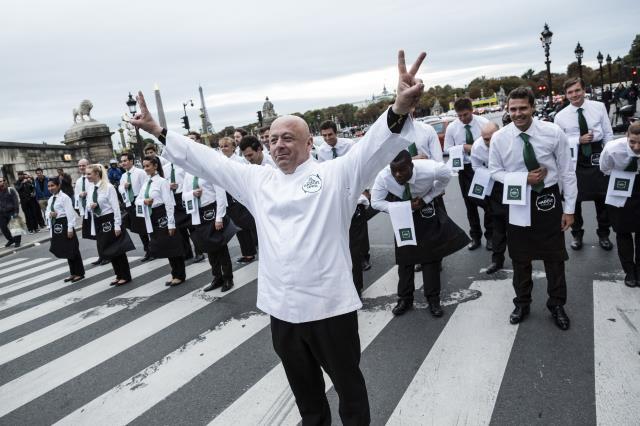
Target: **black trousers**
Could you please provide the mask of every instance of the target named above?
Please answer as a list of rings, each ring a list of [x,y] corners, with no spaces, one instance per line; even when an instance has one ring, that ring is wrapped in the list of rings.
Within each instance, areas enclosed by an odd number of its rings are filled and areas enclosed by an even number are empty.
[[[170,257],[168,258],[171,269],[171,274],[172,278],[181,280],[185,280],[186,278],[185,264],[184,257],[180,256],[178,257]]]
[[[39,227],[44,228],[46,225],[45,217],[46,213],[40,206],[39,201],[34,199],[34,208],[36,213],[35,215],[37,223]]]
[[[255,227],[247,229],[244,229],[238,232],[236,235],[238,239],[241,251],[242,256],[246,256],[249,257],[257,255],[257,235]]]
[[[439,301],[441,288],[440,275],[440,266],[441,260],[434,262],[422,264],[423,286],[425,297],[429,303]],[[414,265],[398,265],[398,273],[399,277],[398,286],[398,299],[405,300],[412,302],[414,300],[415,282],[415,278]]]
[[[75,276],[83,276],[85,275],[85,271],[81,255],[78,253],[79,254],[75,257],[71,259],[67,259],[70,271],[70,275]]]
[[[184,251],[185,255],[185,259],[189,259],[193,258],[193,252],[191,246],[189,235],[189,231],[187,227],[182,227],[184,228],[178,228],[178,233],[181,238]]]
[[[463,170],[458,171],[458,178],[459,184],[466,209],[470,228],[469,234],[472,239],[477,240],[481,239],[483,234],[478,211],[478,208],[482,208],[485,210],[484,217],[485,238],[488,240],[492,238],[492,223],[491,218],[486,208],[486,204],[479,204],[469,197],[468,194],[474,174],[471,164],[465,164]]]
[[[596,217],[598,226],[596,230],[598,237],[608,237],[610,234],[610,230],[611,224],[608,215],[605,203],[605,197],[595,200]],[[584,223],[582,215],[581,202],[577,201],[575,206],[574,221],[571,227],[571,233],[574,237],[578,237],[582,238],[584,234],[583,225]]]
[[[287,322],[271,317],[271,329],[273,346],[282,363],[302,418],[302,425],[331,425],[330,409],[326,396],[322,368],[326,371],[333,383],[339,398],[339,414],[343,425],[368,425],[370,421],[370,412],[365,382],[359,366],[360,360],[360,345],[357,315],[356,311],[321,320],[296,324]]]
[[[186,228],[186,231],[188,231],[189,236],[192,234],[195,229],[195,227],[194,226],[190,226]],[[194,243],[194,251],[196,256],[203,254]],[[189,249],[187,252],[187,253],[191,253],[190,247]],[[187,258],[190,256],[186,256]]]
[[[36,215],[41,213],[37,207],[36,209],[36,202],[32,199],[21,201],[21,206],[24,214],[27,227],[29,231],[36,231],[38,227],[37,217]]]
[[[364,260],[369,261],[370,261],[370,245],[368,229],[368,223],[365,223],[364,230],[364,241],[363,254]]]
[[[352,275],[355,287],[359,295],[362,293],[364,283],[362,265],[368,245],[367,223],[366,218],[363,212],[364,208],[358,207],[361,211],[360,215],[354,216],[352,218],[349,233],[349,247],[352,266]]]
[[[227,281],[233,280],[233,275],[232,264],[228,248],[226,244],[222,248],[208,252],[208,261],[212,268],[212,274],[214,279],[221,279]]]
[[[628,233],[616,233],[616,238],[618,254],[624,272],[633,276],[638,279],[640,271],[640,233],[634,233],[636,234]],[[634,239],[635,241],[635,248],[634,245]]]
[[[131,280],[130,267],[128,261],[127,254],[123,254],[118,256],[111,259],[111,262],[117,279],[124,280]]]
[[[148,234],[144,233],[145,234],[139,234],[139,237],[143,245],[143,246],[145,253],[148,253],[149,238]]]
[[[508,222],[508,218],[503,215],[496,214],[492,212],[491,218],[492,220],[492,242],[493,246],[492,257],[492,261],[500,265],[504,263],[507,244],[506,231]]]
[[[567,292],[564,261],[544,261],[544,266],[547,279],[547,292],[548,294],[547,307],[551,308],[558,305],[563,306],[566,302]],[[513,285],[516,295],[513,301],[516,306],[524,307],[529,306],[532,300],[531,293],[533,287],[532,272],[532,263],[529,261],[517,261],[512,259],[514,273],[513,278]]]
[[[8,224],[11,219],[11,215],[9,214],[4,213],[0,213],[0,230],[5,238],[8,240],[6,241],[12,241],[13,239],[12,235],[8,227]]]

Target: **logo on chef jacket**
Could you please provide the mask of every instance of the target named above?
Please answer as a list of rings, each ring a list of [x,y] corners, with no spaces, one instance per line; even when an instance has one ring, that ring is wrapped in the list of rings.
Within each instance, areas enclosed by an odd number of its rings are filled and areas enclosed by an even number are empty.
[[[303,191],[307,193],[315,193],[321,190],[322,186],[322,180],[318,174],[314,175],[310,175],[305,182],[302,187]]]
[[[433,204],[434,203],[430,203],[426,205],[420,210],[421,217],[426,218],[430,218],[434,216],[435,214],[435,208]]]
[[[162,228],[166,228],[168,224],[168,220],[166,216],[162,216],[164,217],[159,218],[157,224],[158,222],[158,227],[162,229]]]
[[[215,212],[212,208],[211,210],[208,210],[203,213],[203,219],[207,221],[211,221],[211,220],[215,219]]]
[[[614,189],[618,191],[629,191],[630,181],[629,179],[620,178],[616,178],[614,182]]]
[[[403,241],[413,240],[411,228],[401,228],[403,229],[399,229],[400,240]]]
[[[599,166],[600,155],[602,154],[598,153],[593,153],[591,156],[591,165],[594,166]]]
[[[107,233],[111,231],[112,230],[112,226],[111,222],[106,222],[102,224],[102,231],[103,233]]]
[[[517,201],[522,199],[521,188],[520,186],[516,185],[510,185],[508,186],[507,199],[509,200],[513,200]]]
[[[473,194],[479,195],[482,195],[484,192],[484,186],[481,185],[476,183],[475,185],[474,183]]]
[[[63,225],[61,224],[55,224],[53,228],[53,232],[56,234],[61,234],[63,231]]]
[[[452,166],[455,167],[462,167],[461,160],[460,158],[455,158],[453,159],[452,160]]]
[[[544,194],[537,197],[536,202],[536,206],[539,211],[547,211],[551,210],[555,208],[556,200],[554,194]]]

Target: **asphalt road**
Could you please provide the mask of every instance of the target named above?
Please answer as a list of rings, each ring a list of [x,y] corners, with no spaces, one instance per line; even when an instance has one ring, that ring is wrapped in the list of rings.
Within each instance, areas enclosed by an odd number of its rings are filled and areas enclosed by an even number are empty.
[[[164,259],[150,264],[132,260],[134,282],[120,288],[108,287],[113,275],[110,266],[87,268],[88,278],[72,286],[61,281],[67,274],[66,263],[55,263],[46,243],[0,259],[0,425],[86,424],[188,425],[211,424],[296,424],[299,419],[279,362],[271,346],[268,317],[255,308],[257,264],[235,268],[235,288],[229,293],[199,291],[211,280],[207,262],[188,266],[189,281],[173,289],[163,286],[169,270]],[[373,424],[614,425],[635,425],[640,417],[640,289],[626,289],[615,251],[605,252],[597,246],[593,205],[584,208],[587,227],[584,250],[570,253],[567,272],[569,294],[567,308],[572,324],[570,331],[557,330],[545,306],[545,283],[542,263],[535,262],[534,300],[531,315],[521,326],[508,325],[512,297],[510,261],[501,272],[489,277],[481,271],[490,261],[490,253],[483,248],[472,252],[464,249],[445,259],[442,276],[445,317],[436,320],[429,315],[423,296],[416,293],[416,308],[397,319],[391,314],[396,284],[392,236],[386,215],[379,214],[369,222],[373,269],[365,273],[364,309],[359,313],[363,370],[368,388]],[[456,178],[448,186],[445,198],[449,215],[466,230],[468,225]],[[96,256],[94,243],[81,241],[83,258],[87,261]],[[340,424],[336,394],[327,384],[335,424]],[[231,249],[233,260],[240,254],[235,239]],[[143,255],[139,249],[129,257]]]

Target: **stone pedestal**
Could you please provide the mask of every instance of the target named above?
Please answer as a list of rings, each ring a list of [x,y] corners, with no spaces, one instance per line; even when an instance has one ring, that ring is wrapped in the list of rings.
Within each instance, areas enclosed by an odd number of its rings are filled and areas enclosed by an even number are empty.
[[[76,123],[64,133],[64,144],[76,149],[76,156],[79,158],[86,158],[92,163],[108,164],[109,160],[113,158],[113,147],[111,137],[114,133],[110,131],[107,125],[92,119],[88,121],[83,121]]]

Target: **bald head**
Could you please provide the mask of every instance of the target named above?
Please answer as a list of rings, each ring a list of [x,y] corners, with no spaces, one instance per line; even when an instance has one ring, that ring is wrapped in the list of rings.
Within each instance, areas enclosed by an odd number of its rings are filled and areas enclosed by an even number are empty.
[[[277,166],[286,174],[293,173],[298,166],[308,160],[313,142],[308,125],[303,119],[297,116],[288,115],[277,118],[271,125],[270,132],[270,151]]]
[[[499,130],[499,126],[496,123],[492,122],[488,122],[482,127],[481,132],[481,136],[487,146],[490,144],[490,141],[493,134],[498,130]]]
[[[88,160],[83,158],[78,161],[78,169],[81,175],[84,175],[86,172],[86,168],[89,164],[89,162]]]

